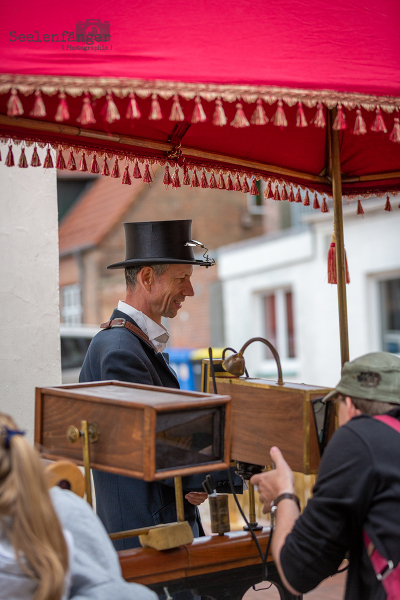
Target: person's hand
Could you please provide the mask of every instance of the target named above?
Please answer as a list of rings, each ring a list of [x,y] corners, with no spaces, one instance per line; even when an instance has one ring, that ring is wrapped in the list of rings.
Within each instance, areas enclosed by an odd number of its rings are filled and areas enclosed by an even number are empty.
[[[252,476],[249,482],[258,487],[260,501],[264,504],[263,513],[270,512],[270,505],[273,500],[283,493],[294,493],[294,478],[292,470],[284,459],[280,450],[276,447],[271,447],[270,454],[272,461],[276,464],[276,469]]]
[[[204,492],[191,492],[187,494],[186,493],[185,497],[188,502],[194,505],[198,506],[202,504],[207,498],[208,494]]]

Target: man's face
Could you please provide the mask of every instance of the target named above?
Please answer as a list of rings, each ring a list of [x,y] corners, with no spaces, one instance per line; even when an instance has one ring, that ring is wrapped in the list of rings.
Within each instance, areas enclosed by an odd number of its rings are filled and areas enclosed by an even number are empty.
[[[171,264],[163,274],[158,277],[154,277],[149,296],[149,302],[152,315],[148,315],[156,322],[161,324],[161,317],[175,318],[186,296],[194,296],[194,291],[190,279],[194,268],[190,265]]]

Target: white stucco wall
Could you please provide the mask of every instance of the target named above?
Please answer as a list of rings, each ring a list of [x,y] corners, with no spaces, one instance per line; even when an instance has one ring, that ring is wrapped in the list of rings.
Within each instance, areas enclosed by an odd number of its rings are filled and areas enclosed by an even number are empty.
[[[313,213],[309,230],[288,231],[276,237],[268,236],[220,249],[218,266],[223,285],[226,343],[238,350],[251,337],[264,336],[261,294],[280,287],[290,287],[294,297],[294,316],[296,339],[296,359],[282,363],[288,381],[299,381],[310,384],[331,386],[336,384],[340,375],[340,355],[337,298],[337,286],[327,284],[327,254],[332,230],[333,214]],[[355,205],[345,209],[345,242],[352,284],[347,286],[350,353],[350,359],[371,351],[382,350],[381,345],[377,280],[391,274],[400,278],[400,211],[396,200],[392,201],[393,212],[383,212],[384,199],[365,202],[365,217],[357,216]],[[276,369],[273,363],[267,364],[263,359],[263,346],[256,342],[246,350],[245,357],[250,376],[260,375],[276,379]]]
[[[57,385],[61,383],[59,327],[58,258],[58,227],[56,169],[6,167],[5,163],[8,147],[1,145],[2,161],[0,165],[0,305],[1,309],[0,340],[0,410],[11,414],[20,426],[28,431],[29,439],[33,439],[35,386]],[[20,147],[13,147],[14,158],[17,165],[20,155]],[[43,165],[46,151],[39,149],[39,155]],[[33,147],[25,149],[30,163]],[[54,164],[56,152],[52,151]]]

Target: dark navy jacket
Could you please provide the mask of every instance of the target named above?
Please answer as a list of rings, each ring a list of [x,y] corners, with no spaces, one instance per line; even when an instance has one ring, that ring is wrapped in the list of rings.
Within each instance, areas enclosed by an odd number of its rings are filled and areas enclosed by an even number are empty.
[[[157,353],[150,345],[125,327],[118,327],[101,331],[93,339],[89,347],[79,378],[80,382],[87,382],[105,380],[116,380],[174,388],[179,388],[179,383],[174,372],[167,364],[167,359],[161,353]],[[162,483],[144,481],[94,470],[93,475],[95,484],[97,512],[108,533],[177,521],[173,479],[166,480]],[[194,536],[204,535],[197,507],[184,500],[185,516],[192,528]],[[183,477],[184,494],[190,491],[204,491],[200,483],[205,479],[205,474]],[[213,474],[217,484],[217,491],[227,491],[228,478],[226,472],[221,471]],[[114,542],[116,549],[120,550],[140,546],[138,537]],[[138,326],[129,316],[115,309],[110,319],[122,318]]]

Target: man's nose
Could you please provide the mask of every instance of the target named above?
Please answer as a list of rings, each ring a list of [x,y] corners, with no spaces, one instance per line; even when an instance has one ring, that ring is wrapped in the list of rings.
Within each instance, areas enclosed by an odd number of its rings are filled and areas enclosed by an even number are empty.
[[[188,280],[183,291],[183,294],[186,296],[194,296],[194,292],[192,284],[190,280]]]

